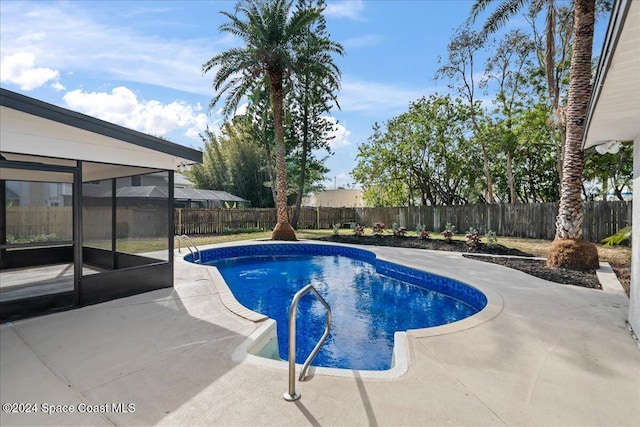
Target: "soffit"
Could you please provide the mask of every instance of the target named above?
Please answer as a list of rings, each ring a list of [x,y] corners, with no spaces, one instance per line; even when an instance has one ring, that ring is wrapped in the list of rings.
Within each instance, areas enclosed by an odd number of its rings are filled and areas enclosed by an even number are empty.
[[[599,69],[590,106],[584,141],[584,148],[595,146],[611,140],[627,141],[636,139],[640,134],[640,1],[629,1],[626,17],[611,22],[609,32],[618,31],[619,37],[616,44],[614,33],[610,44],[605,43],[605,50],[602,54],[603,65],[609,63],[607,68]]]

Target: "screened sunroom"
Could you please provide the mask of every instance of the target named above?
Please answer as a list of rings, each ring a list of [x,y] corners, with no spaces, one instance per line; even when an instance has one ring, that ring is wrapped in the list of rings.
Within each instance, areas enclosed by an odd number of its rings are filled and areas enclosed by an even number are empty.
[[[174,171],[183,166],[201,162],[201,152],[9,91],[0,88],[0,322],[84,306],[149,291],[173,286],[174,188]],[[120,198],[118,188],[134,186],[151,173],[163,196],[145,199]]]

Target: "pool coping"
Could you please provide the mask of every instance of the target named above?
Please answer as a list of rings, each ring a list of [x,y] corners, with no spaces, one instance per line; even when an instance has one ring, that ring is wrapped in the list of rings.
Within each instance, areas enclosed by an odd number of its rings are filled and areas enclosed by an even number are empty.
[[[487,302],[484,308],[477,313],[464,319],[449,324],[426,328],[397,331],[394,335],[394,344],[391,369],[385,370],[356,370],[309,366],[309,378],[316,374],[341,377],[360,378],[393,379],[404,375],[408,370],[410,365],[409,344],[409,337],[420,338],[439,336],[458,332],[470,329],[480,325],[496,317],[504,307],[504,302],[502,296],[493,290],[481,285],[461,281],[464,285],[477,289],[485,295]],[[186,261],[183,254],[177,255],[181,262],[205,268],[222,303],[232,313],[257,324],[262,323],[242,344],[235,349],[232,357],[234,361],[280,369],[289,369],[289,362],[282,360],[277,360],[255,355],[247,351],[255,342],[263,338],[263,334],[268,333],[271,324],[274,320],[263,314],[254,311],[239,303],[219,271],[215,266],[203,265]],[[204,250],[225,247],[265,244],[289,244],[295,242],[287,242],[256,240],[251,241],[233,242],[203,246],[200,250]],[[352,248],[352,245],[304,240],[297,241],[306,244],[348,247]],[[375,247],[362,249],[371,252],[375,255],[376,259],[394,264],[399,264],[397,260],[391,260],[376,252]],[[443,277],[439,274],[413,265],[401,264],[407,267]],[[302,364],[296,363],[296,368],[301,370]]]

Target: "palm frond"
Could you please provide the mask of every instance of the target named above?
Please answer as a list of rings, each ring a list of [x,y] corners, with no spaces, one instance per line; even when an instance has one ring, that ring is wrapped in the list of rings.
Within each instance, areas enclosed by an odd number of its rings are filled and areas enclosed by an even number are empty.
[[[496,32],[501,28],[515,15],[520,11],[528,0],[504,0],[502,2],[486,21],[482,31],[483,38],[486,38],[488,35]]]
[[[615,235],[609,236],[605,238],[601,241],[606,247],[610,247],[614,245],[618,245],[632,238],[632,227],[630,226],[619,230]]]
[[[479,14],[481,14],[487,7],[487,6],[493,2],[493,0],[476,0],[471,9],[470,15],[469,17],[470,23],[474,23],[476,20]]]

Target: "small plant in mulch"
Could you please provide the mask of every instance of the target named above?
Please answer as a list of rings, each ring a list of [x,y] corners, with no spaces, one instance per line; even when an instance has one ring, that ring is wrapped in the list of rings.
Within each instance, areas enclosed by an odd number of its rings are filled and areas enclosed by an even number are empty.
[[[407,232],[408,232],[407,228],[404,226],[398,226],[394,228],[394,236],[399,237],[405,237]]]
[[[365,227],[359,224],[357,224],[353,227],[353,231],[354,235],[359,237],[363,236],[365,231]]]
[[[333,234],[334,236],[338,236],[339,235],[340,225],[341,224],[334,224],[333,227]]]
[[[442,231],[441,234],[446,241],[446,242],[450,244],[452,241],[452,240],[454,233],[453,231],[449,229],[446,229]]]
[[[417,224],[416,229],[416,233],[418,237],[419,240],[426,240],[430,239],[430,232],[427,230],[425,228],[422,224]]]
[[[496,232],[492,231],[493,230],[489,230],[485,233],[485,237],[487,241],[487,242],[490,246],[494,246],[498,244],[498,238]]]
[[[382,236],[385,230],[385,224],[380,222],[376,222],[373,226],[373,234],[376,236]]]
[[[471,229],[465,236],[466,244],[469,249],[473,250],[477,249],[480,245],[481,241],[481,237],[482,237],[478,231],[474,229]]]

